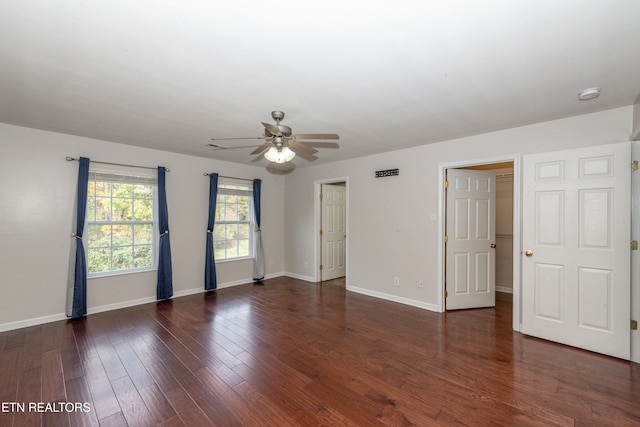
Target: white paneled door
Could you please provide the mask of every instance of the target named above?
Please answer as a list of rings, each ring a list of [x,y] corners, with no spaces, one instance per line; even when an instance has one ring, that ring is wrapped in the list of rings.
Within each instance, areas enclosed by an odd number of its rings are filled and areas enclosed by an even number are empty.
[[[447,294],[446,303],[446,310],[487,307],[495,307],[495,211],[496,207],[495,172],[459,169],[447,169],[446,214],[446,233],[445,278]]]
[[[321,219],[322,227],[321,232],[322,262],[321,280],[330,280],[345,276],[346,272],[346,188],[344,185],[322,184],[321,189],[322,198],[321,203],[322,208]]]
[[[523,194],[522,333],[625,359],[630,358],[630,252],[631,148],[629,142],[564,151],[523,156]]]

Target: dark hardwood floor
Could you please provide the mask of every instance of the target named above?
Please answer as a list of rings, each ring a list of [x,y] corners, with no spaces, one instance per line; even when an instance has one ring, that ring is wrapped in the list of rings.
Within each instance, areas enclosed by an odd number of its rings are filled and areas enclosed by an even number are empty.
[[[247,285],[89,316],[82,320],[57,322],[0,334],[0,426],[121,426],[125,425],[202,426],[280,426],[469,425],[473,426],[532,425],[624,426],[640,424],[640,372],[639,365],[524,336],[511,330],[511,303],[502,295],[495,309],[478,309],[441,314],[352,293],[339,286],[312,284],[288,278],[267,279],[262,285]]]

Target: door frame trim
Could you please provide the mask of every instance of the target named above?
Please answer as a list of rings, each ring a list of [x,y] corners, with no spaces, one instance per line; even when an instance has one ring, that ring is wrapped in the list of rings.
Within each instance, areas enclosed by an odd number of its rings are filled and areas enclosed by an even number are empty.
[[[631,288],[630,292],[631,296],[631,319],[640,320],[640,251],[631,251],[631,273],[630,284]],[[631,173],[631,239],[636,240],[640,240],[640,173],[637,171]],[[636,363],[640,363],[640,330],[631,330],[630,337],[631,343],[630,360]],[[637,160],[640,158],[640,141],[631,141],[631,160]]]
[[[445,233],[446,205],[445,182],[447,169],[459,168],[505,162],[513,162],[513,272],[513,313],[512,326],[514,330],[521,331],[521,284],[521,236],[522,230],[521,207],[521,153],[508,155],[442,163],[438,165],[439,170],[438,243],[438,265],[437,312],[445,312],[445,299],[444,295],[445,283],[445,250],[444,241]]]
[[[345,286],[348,286],[349,268],[349,190],[349,176],[318,180],[314,181],[314,246],[313,269],[313,277],[315,282],[320,282],[321,278],[321,273],[319,267],[322,257],[321,246],[321,241],[319,237],[319,232],[321,228],[321,211],[322,207],[320,201],[321,185],[326,184],[345,183],[345,232],[347,236],[345,243]]]

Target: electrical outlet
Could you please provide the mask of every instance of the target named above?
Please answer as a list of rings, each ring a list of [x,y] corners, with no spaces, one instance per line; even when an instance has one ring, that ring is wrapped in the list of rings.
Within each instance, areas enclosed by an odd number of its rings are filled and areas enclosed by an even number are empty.
[[[424,282],[423,280],[419,280],[418,285],[419,288],[424,288]]]
[[[270,265],[274,265],[275,264],[275,260],[273,259],[274,258],[270,259]]]
[[[395,286],[399,286],[400,284],[400,282],[399,277],[394,277],[393,280],[393,285]]]

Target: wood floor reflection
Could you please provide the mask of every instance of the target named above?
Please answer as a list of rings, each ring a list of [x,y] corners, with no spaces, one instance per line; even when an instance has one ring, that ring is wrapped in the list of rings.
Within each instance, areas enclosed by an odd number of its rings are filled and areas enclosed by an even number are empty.
[[[0,334],[0,426],[130,425],[197,426],[278,426],[471,425],[475,426],[518,425],[638,425],[640,421],[640,369],[636,364],[524,336],[511,330],[510,295],[500,295],[495,309],[470,310],[441,314],[345,291],[344,287],[308,283],[288,278],[266,280],[260,285],[244,285],[152,304],[92,315],[82,320],[51,323]],[[41,403],[43,411],[20,410],[19,404]],[[88,405],[90,411],[68,410],[78,403]],[[47,402],[57,402],[62,411],[46,410]]]

